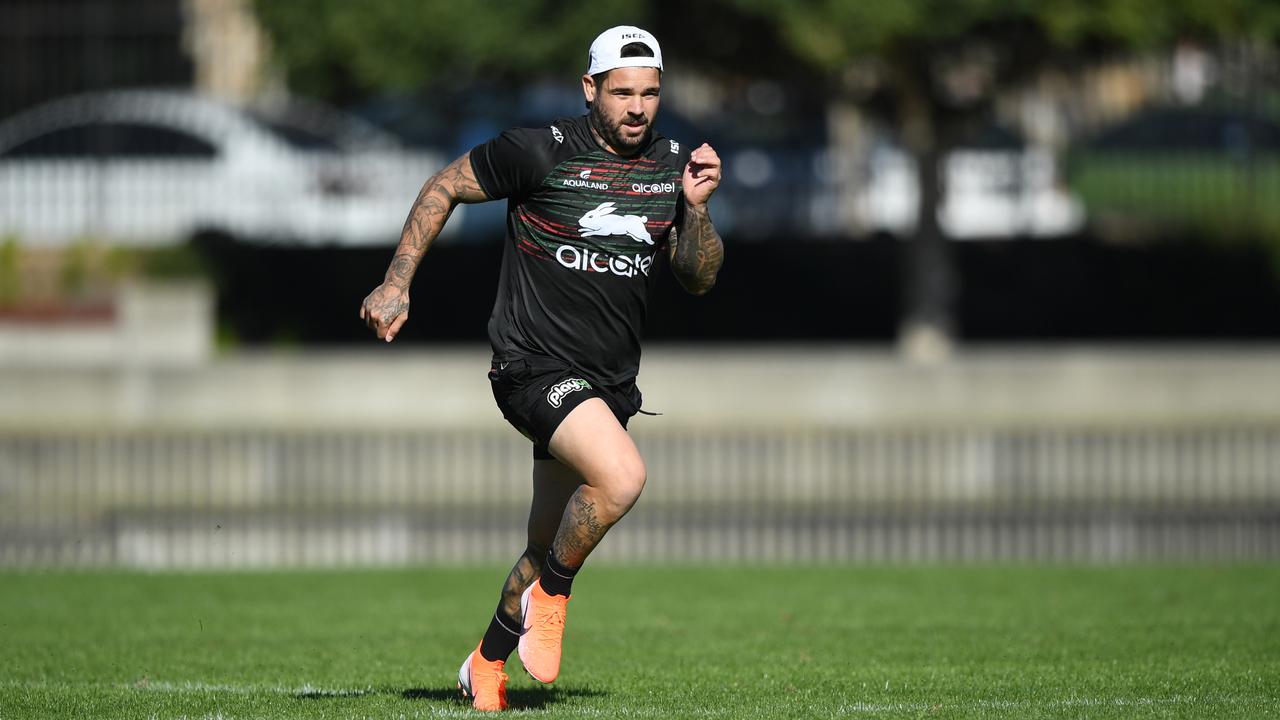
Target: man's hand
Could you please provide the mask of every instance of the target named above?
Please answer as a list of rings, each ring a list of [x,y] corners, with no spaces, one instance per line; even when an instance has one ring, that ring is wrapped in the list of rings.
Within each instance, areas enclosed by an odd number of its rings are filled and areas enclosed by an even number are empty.
[[[393,284],[384,282],[366,297],[360,310],[360,317],[365,321],[366,325],[375,331],[378,338],[391,342],[409,317],[409,298],[408,291]]]
[[[690,160],[683,172],[683,190],[686,201],[693,206],[705,206],[711,195],[721,182],[721,162],[715,150],[709,145],[705,143],[692,151]]]

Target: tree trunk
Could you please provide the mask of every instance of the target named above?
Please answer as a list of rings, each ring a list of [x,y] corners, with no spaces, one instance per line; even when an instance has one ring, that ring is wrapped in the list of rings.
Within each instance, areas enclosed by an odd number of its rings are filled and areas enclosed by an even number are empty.
[[[954,318],[955,277],[950,242],[943,234],[938,222],[938,211],[944,190],[943,163],[945,159],[945,144],[939,140],[945,135],[939,132],[936,115],[919,81],[902,83],[902,114],[904,144],[915,161],[919,186],[919,203],[915,237],[903,244],[904,293],[903,312],[899,327],[898,346],[903,355],[913,362],[930,363],[942,361],[949,357],[953,348],[955,327]]]
[[[908,359],[919,362],[935,362],[944,360],[950,355],[954,342],[954,270],[950,242],[943,234],[937,220],[937,212],[942,195],[940,180],[941,153],[933,149],[915,156],[920,186],[919,217],[915,237],[905,244],[905,294],[904,313],[899,330],[899,347]]]

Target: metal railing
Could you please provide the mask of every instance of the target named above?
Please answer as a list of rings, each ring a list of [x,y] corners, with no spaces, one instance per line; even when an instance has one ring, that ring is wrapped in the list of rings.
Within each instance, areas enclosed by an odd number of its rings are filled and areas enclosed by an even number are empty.
[[[1203,425],[1155,427],[930,427],[873,429],[667,430],[636,433],[650,476],[641,501],[596,551],[602,561],[723,562],[1255,561],[1280,558],[1280,426]],[[526,441],[506,430],[397,432],[153,430],[8,432],[0,436],[0,565],[177,568],[495,562],[511,560],[523,547],[531,455]]]

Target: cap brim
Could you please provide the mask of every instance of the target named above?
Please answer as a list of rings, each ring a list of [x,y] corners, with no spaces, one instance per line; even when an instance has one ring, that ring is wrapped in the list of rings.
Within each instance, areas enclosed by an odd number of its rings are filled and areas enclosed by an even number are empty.
[[[615,59],[607,63],[595,64],[588,68],[587,74],[592,75],[618,68],[639,67],[652,67],[657,69],[661,72],[663,68],[661,62],[654,57],[642,56]]]

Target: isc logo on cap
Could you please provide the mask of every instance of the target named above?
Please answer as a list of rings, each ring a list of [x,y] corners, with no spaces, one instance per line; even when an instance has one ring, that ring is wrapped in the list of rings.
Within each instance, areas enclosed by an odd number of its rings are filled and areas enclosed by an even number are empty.
[[[635,26],[616,26],[601,33],[592,43],[589,53],[587,74],[592,75],[622,67],[650,67],[663,71],[662,55],[658,43],[651,33]],[[649,55],[621,57],[622,46],[639,41],[651,51]]]

